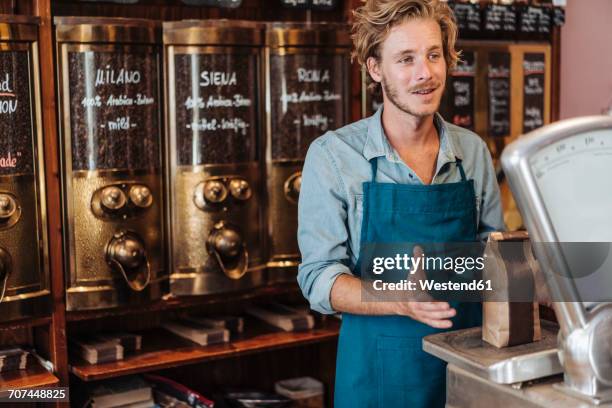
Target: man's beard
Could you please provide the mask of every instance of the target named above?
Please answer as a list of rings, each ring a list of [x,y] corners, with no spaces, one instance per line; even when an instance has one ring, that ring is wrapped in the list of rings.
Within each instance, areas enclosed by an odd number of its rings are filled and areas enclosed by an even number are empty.
[[[428,116],[432,114],[432,112],[418,112],[414,110],[407,104],[401,102],[398,94],[398,90],[391,85],[386,82],[384,78],[382,78],[381,83],[384,93],[389,101],[396,107],[400,110],[408,114],[418,118],[422,118]],[[438,101],[438,104],[435,108],[433,113],[437,112],[441,101]]]

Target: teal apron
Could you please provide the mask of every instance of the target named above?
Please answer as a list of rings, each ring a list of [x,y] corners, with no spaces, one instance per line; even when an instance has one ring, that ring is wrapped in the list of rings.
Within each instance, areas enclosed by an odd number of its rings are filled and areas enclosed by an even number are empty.
[[[404,407],[409,408],[428,408],[445,407],[445,362],[422,351],[422,337],[442,331],[407,317],[399,316],[368,316],[343,313],[338,348],[335,393],[335,408],[377,407],[384,408]],[[363,256],[363,245],[381,243],[420,242],[426,243],[443,242],[468,242],[477,240],[476,200],[473,180],[467,180],[460,159],[455,162],[461,175],[461,182],[432,185],[411,185],[375,182],[378,161],[375,157],[371,160],[372,172],[372,181],[363,183],[363,217],[361,229],[361,248],[354,274],[360,276],[360,260]],[[480,303],[452,303],[458,312],[453,319],[453,330],[482,324]]]

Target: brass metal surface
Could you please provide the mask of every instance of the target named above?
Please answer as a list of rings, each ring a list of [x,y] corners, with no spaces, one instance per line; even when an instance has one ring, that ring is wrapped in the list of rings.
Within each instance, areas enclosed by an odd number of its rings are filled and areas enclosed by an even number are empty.
[[[13,226],[18,222],[21,215],[21,207],[17,198],[8,192],[4,192],[0,190],[0,230],[4,230],[9,229]]]
[[[283,188],[286,199],[290,202],[296,204],[298,203],[299,196],[301,188],[302,174],[303,172],[299,171],[288,177],[284,184]]]
[[[5,297],[9,297],[22,294],[44,290],[49,288],[48,276],[46,275],[41,250],[43,243],[41,233],[39,229],[40,221],[37,205],[37,190],[34,176],[27,176],[23,175],[14,178],[12,183],[5,179],[0,182],[0,190],[9,192],[18,199],[21,209],[22,215],[19,221],[10,228],[0,231],[0,244],[9,254],[12,260],[12,271],[9,277]]]
[[[177,169],[175,179],[169,184],[173,187],[171,213],[173,274],[171,278],[171,291],[175,294],[201,294],[235,290],[262,284],[261,273],[256,277],[249,276],[255,271],[260,269],[265,263],[262,246],[261,197],[261,178],[258,163],[228,165],[182,166]],[[248,265],[245,276],[232,274],[234,279],[226,276],[217,258],[207,247],[206,243],[211,233],[219,222],[227,223],[233,226],[245,246],[245,256],[248,252]],[[211,179],[226,183],[238,178],[245,180],[252,188],[252,197],[247,200],[240,200],[230,195],[224,200],[216,205],[209,205],[199,208],[194,199],[196,191],[202,189],[202,183]],[[212,275],[207,278],[198,275]],[[207,282],[211,283],[211,287],[206,287]]]
[[[117,171],[113,173],[107,172],[104,176],[80,177],[71,178],[71,192],[67,195],[71,204],[67,207],[69,232],[68,237],[70,252],[70,270],[67,279],[68,287],[67,302],[69,310],[117,306],[120,299],[125,298],[124,294],[115,292],[128,292],[133,291],[120,272],[107,263],[106,252],[107,245],[119,231],[130,231],[140,238],[146,252],[146,261],[150,264],[151,281],[163,281],[167,276],[164,270],[164,252],[162,184],[161,175],[153,173],[139,176],[126,176],[125,172]],[[150,207],[143,209],[131,217],[102,220],[96,217],[92,211],[90,203],[94,193],[105,186],[117,184],[134,185],[143,185],[149,188],[153,201]],[[88,301],[84,304],[77,300],[83,296],[72,295],[85,288],[108,287],[92,291],[99,293],[100,301],[99,305]],[[141,292],[141,296],[131,296],[136,301],[145,301],[157,298],[161,295],[154,290]]]
[[[11,268],[3,298],[0,304],[0,321],[6,321],[48,315],[51,302],[48,260],[47,226],[44,175],[43,170],[44,166],[42,150],[43,143],[38,52],[38,32],[39,18],[22,16],[0,16],[0,50],[5,51],[26,51],[29,56],[29,84],[30,100],[33,173],[7,176],[0,176],[0,190],[7,192],[15,198],[21,214],[14,224],[0,230],[0,245],[11,257]]]
[[[264,24],[251,21],[231,20],[182,20],[184,21],[163,22],[163,38],[164,44],[171,45],[223,45],[227,46],[231,45],[258,46],[263,44],[264,34]]]
[[[286,193],[285,186],[293,180],[301,171],[303,162],[293,161],[282,163],[270,163],[267,165],[268,175],[267,179],[268,187],[268,237],[270,244],[270,262],[275,262],[282,261],[284,266],[296,266],[299,262],[299,250],[297,244],[297,199],[288,199]]]
[[[326,22],[324,23],[268,23],[266,26],[266,32],[265,45],[271,47],[304,46],[326,46],[326,45],[350,47],[351,43],[350,36],[350,29],[347,24]]]
[[[142,19],[95,17],[57,17],[53,20],[56,27],[56,38],[58,42],[101,43],[107,42],[112,43],[117,42],[126,43],[149,44],[161,43],[162,38],[161,31],[161,25],[158,21]]]

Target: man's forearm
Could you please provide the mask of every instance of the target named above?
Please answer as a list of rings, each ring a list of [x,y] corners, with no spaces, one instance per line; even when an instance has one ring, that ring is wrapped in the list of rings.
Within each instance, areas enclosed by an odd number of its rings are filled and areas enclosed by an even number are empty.
[[[341,274],[336,279],[332,287],[330,296],[332,308],[336,311],[364,315],[391,315],[396,314],[397,302],[390,302],[374,301],[366,302],[362,301],[362,292],[361,281],[359,278],[346,274]]]

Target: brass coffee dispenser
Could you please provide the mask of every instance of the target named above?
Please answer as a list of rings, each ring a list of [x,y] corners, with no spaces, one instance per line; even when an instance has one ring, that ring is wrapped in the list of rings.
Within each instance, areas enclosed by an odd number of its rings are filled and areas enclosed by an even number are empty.
[[[47,253],[46,215],[42,149],[42,133],[38,53],[38,19],[20,16],[1,16],[0,21],[0,135],[0,226],[0,322],[49,314],[50,292]]]
[[[171,292],[176,295],[190,295],[216,293],[250,288],[263,284],[263,275],[265,266],[262,211],[263,206],[262,181],[263,167],[260,160],[261,132],[260,118],[261,80],[261,51],[263,43],[263,25],[242,21],[208,20],[204,21],[184,21],[164,23],[164,42],[166,62],[168,157],[168,186],[169,208],[168,229],[171,235]]]
[[[296,281],[296,268],[300,258],[297,242],[297,205],[301,184],[301,170],[308,147],[313,140],[327,131],[343,127],[349,119],[350,81],[350,42],[348,26],[343,24],[323,23],[269,23],[266,28],[266,46],[265,50],[267,98],[266,102],[267,124],[266,159],[267,175],[269,262],[268,282],[285,281]]]
[[[161,76],[161,27],[155,22],[135,19],[58,17],[55,21],[56,30],[61,121],[64,206],[65,246],[67,250],[67,310],[105,308],[147,301],[160,298],[169,280],[164,270],[163,185],[161,142],[162,129],[160,80]]]

